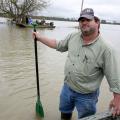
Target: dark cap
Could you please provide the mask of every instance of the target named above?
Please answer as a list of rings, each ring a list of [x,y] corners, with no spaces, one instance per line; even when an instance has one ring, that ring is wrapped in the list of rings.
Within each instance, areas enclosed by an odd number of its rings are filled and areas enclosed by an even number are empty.
[[[82,10],[80,14],[80,16],[78,20],[79,22],[81,19],[82,18],[92,19],[90,20],[94,19],[94,12],[92,8],[87,8],[83,10]]]

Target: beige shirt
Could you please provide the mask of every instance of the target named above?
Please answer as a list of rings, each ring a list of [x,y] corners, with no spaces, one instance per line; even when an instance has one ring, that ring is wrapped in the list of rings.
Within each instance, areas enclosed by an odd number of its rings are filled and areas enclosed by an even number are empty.
[[[100,87],[101,82],[105,74],[110,87],[110,90],[116,93],[120,93],[120,78],[117,67],[118,67],[116,60],[116,57],[113,51],[110,46],[106,44],[100,35],[94,40],[90,44],[86,45],[83,44],[83,40],[81,37],[81,32],[73,33],[68,35],[65,40],[60,40],[62,41],[57,42],[57,47],[55,48],[59,51],[63,52],[68,51],[68,54],[65,66],[65,72],[64,70],[65,76],[65,83],[67,83],[71,89],[76,90],[74,91],[86,94],[84,93],[90,93],[96,90]]]

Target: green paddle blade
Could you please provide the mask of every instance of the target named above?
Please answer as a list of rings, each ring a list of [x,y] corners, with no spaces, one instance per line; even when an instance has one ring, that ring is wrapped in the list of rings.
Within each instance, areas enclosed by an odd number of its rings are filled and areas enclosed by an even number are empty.
[[[36,104],[36,112],[37,116],[41,117],[42,119],[44,116],[44,112],[40,99],[38,97]]]

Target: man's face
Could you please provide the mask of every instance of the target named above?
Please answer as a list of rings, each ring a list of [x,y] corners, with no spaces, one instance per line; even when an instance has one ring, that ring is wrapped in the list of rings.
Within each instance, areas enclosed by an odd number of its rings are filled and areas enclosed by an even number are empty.
[[[94,33],[95,33],[98,28],[98,23],[96,23],[94,19],[90,20],[91,19],[82,18],[79,22],[79,24],[81,31],[84,36],[88,36],[93,34]]]

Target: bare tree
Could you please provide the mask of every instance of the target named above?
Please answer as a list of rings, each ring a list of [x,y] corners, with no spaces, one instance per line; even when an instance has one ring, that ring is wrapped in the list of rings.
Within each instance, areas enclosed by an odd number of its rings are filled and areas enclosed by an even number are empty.
[[[49,3],[48,1],[44,0],[0,0],[0,14],[2,14],[8,17],[12,18],[17,22],[24,22],[24,18],[29,15],[33,13],[34,11],[39,10],[41,11],[42,9],[47,7]]]

